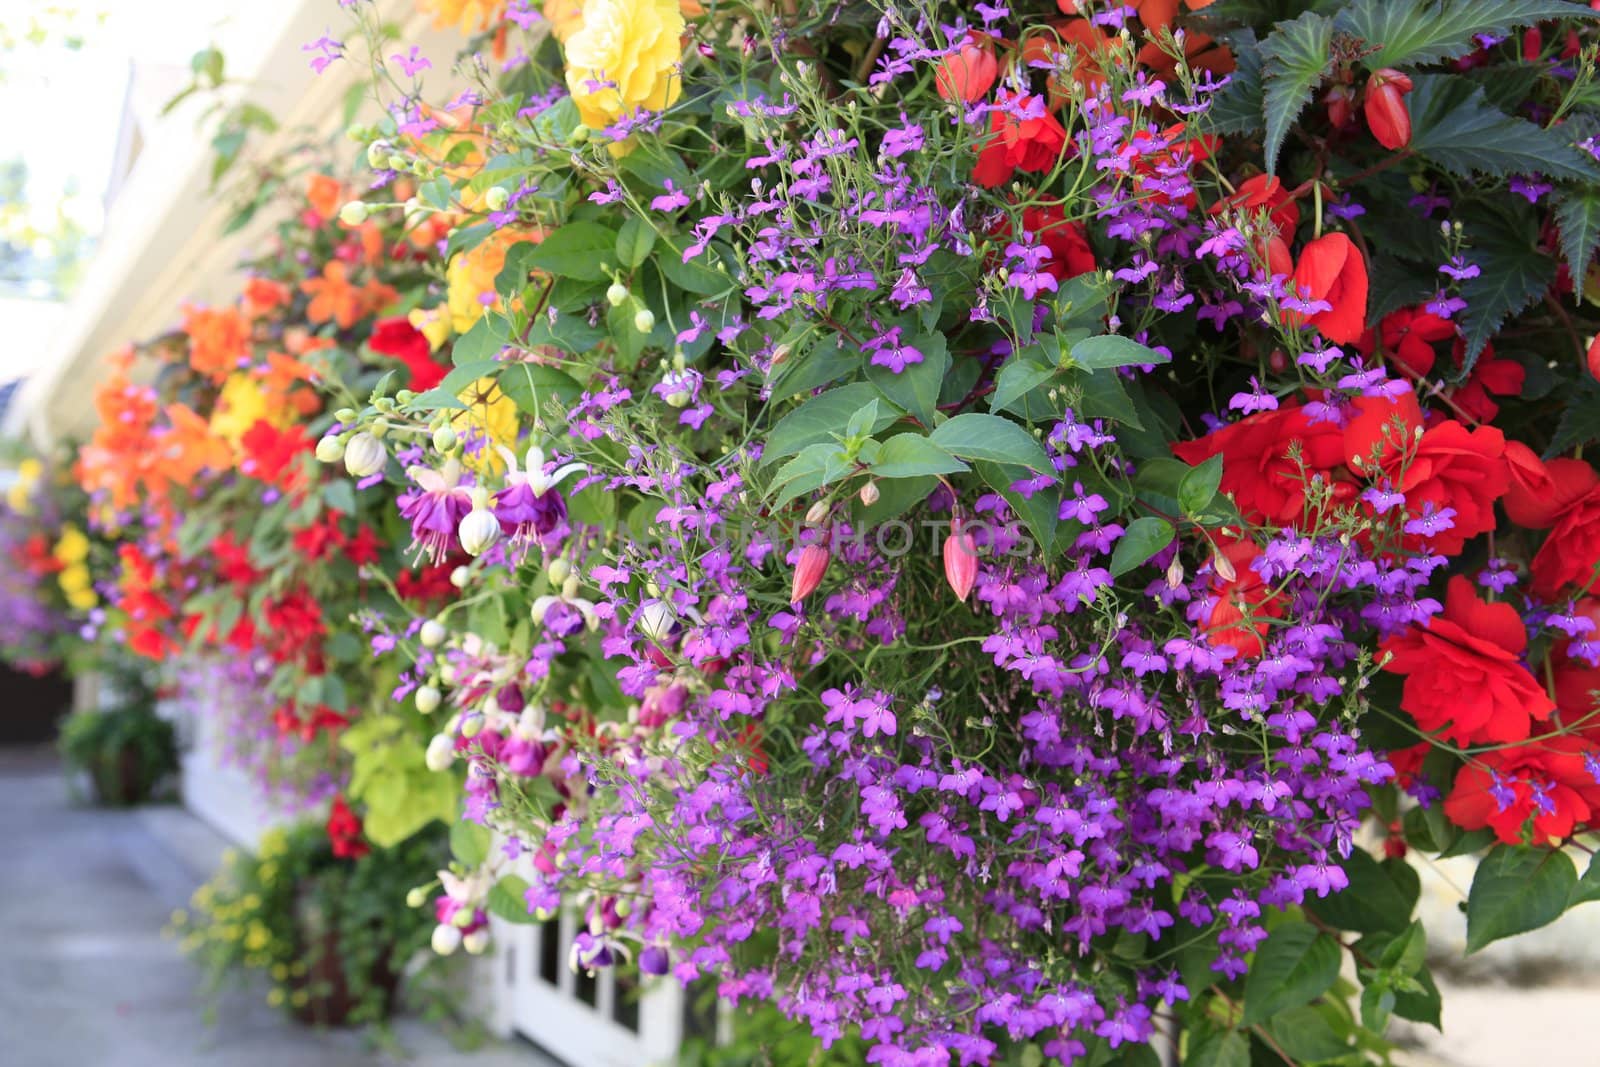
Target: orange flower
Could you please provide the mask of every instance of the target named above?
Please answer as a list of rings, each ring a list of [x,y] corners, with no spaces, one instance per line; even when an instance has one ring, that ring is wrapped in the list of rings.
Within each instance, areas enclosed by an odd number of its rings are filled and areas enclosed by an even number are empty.
[[[321,277],[302,280],[300,289],[312,298],[307,311],[307,318],[315,324],[333,320],[342,329],[348,329],[363,317],[382,308],[397,298],[394,288],[370,278],[362,287],[358,288],[349,281],[349,267],[342,261],[334,260],[326,264]]]
[[[250,352],[250,325],[236,308],[211,309],[191,306],[183,308],[183,331],[189,338],[189,363],[194,370],[219,382],[239,367],[240,362],[248,357]]]
[[[324,221],[335,217],[347,198],[344,187],[338,180],[324,174],[314,174],[309,179],[307,191],[307,201],[312,210]]]
[[[172,404],[165,409],[170,425],[165,432],[156,434],[157,453],[154,460],[153,473],[177,486],[189,485],[201,472],[226,470],[233,466],[233,454],[226,441],[212,432],[208,421],[183,404]]]
[[[288,303],[291,294],[287,286],[275,280],[256,277],[247,282],[241,304],[244,313],[251,318],[259,317]]]

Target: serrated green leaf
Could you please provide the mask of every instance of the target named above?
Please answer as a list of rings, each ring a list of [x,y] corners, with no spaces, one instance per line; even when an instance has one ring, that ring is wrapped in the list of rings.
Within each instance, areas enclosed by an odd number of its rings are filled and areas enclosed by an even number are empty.
[[[1383,968],[1405,976],[1414,975],[1420,970],[1426,959],[1427,940],[1425,930],[1421,923],[1413,921],[1383,949],[1378,961]]]
[[[1130,522],[1114,548],[1109,570],[1113,576],[1119,576],[1144,563],[1168,546],[1175,537],[1175,531],[1171,524],[1164,519],[1145,515]]]
[[[1278,925],[1258,950],[1245,979],[1243,1025],[1252,1026],[1288,1009],[1307,1004],[1327,991],[1337,978],[1342,952],[1337,942],[1306,922],[1288,921]]]
[[[1565,407],[1559,420],[1551,441],[1544,454],[1547,459],[1600,439],[1600,385],[1586,379],[1581,383]]]
[[[970,467],[920,433],[909,432],[897,435],[884,442],[871,468],[873,475],[893,479],[966,472]]]
[[[520,241],[513,244],[507,250],[504,263],[495,280],[495,290],[501,296],[508,299],[520,295],[528,285],[532,268],[531,262],[538,245],[527,241]]]
[[[616,268],[618,232],[595,222],[573,221],[548,234],[537,246],[529,261],[530,266],[552,275],[583,281],[598,281],[607,277],[607,267]]]
[[[868,383],[858,382],[840,387],[809,399],[780,419],[767,436],[761,463],[765,465],[797,453],[810,444],[829,441],[843,428],[854,413],[872,401],[879,401],[878,416],[867,433],[878,433],[904,414],[882,398],[878,388]]]
[[[1600,899],[1600,853],[1591,857],[1583,875],[1577,880],[1569,897],[1567,908]]]
[[[1480,863],[1474,877],[1467,904],[1467,952],[1475,952],[1497,940],[1547,925],[1563,913],[1577,883],[1577,873],[1572,860],[1558,849],[1496,845]]]
[[[1262,43],[1263,111],[1265,122],[1265,160],[1267,173],[1275,173],[1279,152],[1288,130],[1310,99],[1331,66],[1332,20],[1313,11],[1307,11],[1294,20],[1278,24]]]
[[[655,261],[668,280],[681,289],[703,296],[715,296],[728,292],[735,284],[731,275],[715,269],[718,263],[726,264],[731,255],[724,245],[714,242],[700,255],[685,262],[682,257],[687,244],[680,237],[662,239],[662,249]]]
[[[1018,424],[1002,417],[984,413],[970,412],[955,416],[934,429],[931,440],[953,454],[966,459],[1018,465],[1040,473],[1053,474],[1054,469],[1040,443]]]
[[[1204,113],[1204,119],[1217,133],[1232,134],[1253,133],[1263,128],[1264,92],[1261,52],[1253,31],[1246,29],[1230,41],[1237,64],[1226,87],[1212,97],[1211,107]]]
[[[628,268],[638,267],[648,257],[656,242],[656,233],[653,227],[637,216],[628,218],[619,231],[615,248],[617,257],[621,265]]]
[[[1336,27],[1377,48],[1360,59],[1369,70],[1406,65],[1422,65],[1461,57],[1479,48],[1476,35],[1506,36],[1514,28],[1556,18],[1593,17],[1586,5],[1557,0],[1439,0],[1433,4],[1402,0],[1358,0],[1337,15]]]
[[[1562,251],[1575,285],[1581,286],[1586,276],[1595,246],[1600,240],[1600,190],[1590,184],[1558,190],[1554,197],[1555,215],[1561,239]]]
[[[1439,1030],[1442,1022],[1442,997],[1429,971],[1424,969],[1418,971],[1413,977],[1420,987],[1420,992],[1397,991],[1394,1012],[1396,1016],[1410,1021],[1428,1024]]]
[[[483,315],[467,332],[455,340],[451,353],[452,362],[457,366],[493,360],[512,339],[509,320],[500,315],[491,312]]]
[[[502,875],[490,889],[487,898],[487,910],[502,919],[515,924],[530,924],[538,921],[531,913],[527,905],[525,894],[529,887],[526,880],[515,874]]]
[[[1482,88],[1462,77],[1446,74],[1420,74],[1413,78],[1414,88],[1408,99],[1412,122],[1411,150],[1462,178],[1484,173],[1501,176],[1532,172],[1559,179],[1600,180],[1600,164],[1568,142],[1559,130],[1545,128],[1501,111],[1488,102]]]
[[[1482,351],[1500,329],[1506,318],[1520,312],[1541,298],[1555,280],[1557,262],[1537,249],[1537,227],[1531,224],[1521,226],[1486,220],[1480,229],[1469,233],[1468,259],[1479,268],[1479,275],[1463,282],[1461,292],[1468,305],[1460,317],[1465,349],[1458,372],[1458,380],[1464,380],[1468,376]]]

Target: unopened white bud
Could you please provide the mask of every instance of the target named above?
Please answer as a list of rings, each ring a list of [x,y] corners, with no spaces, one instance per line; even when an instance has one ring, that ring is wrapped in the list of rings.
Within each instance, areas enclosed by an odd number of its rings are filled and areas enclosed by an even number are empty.
[[[634,315],[634,326],[639,333],[649,333],[654,327],[656,319],[652,312],[647,308],[642,308]]]
[[[345,454],[345,444],[337,434],[331,434],[320,439],[315,450],[315,454],[318,461],[327,464],[339,462]]]
[[[497,542],[501,534],[500,524],[493,512],[483,507],[475,507],[460,521],[458,535],[463,548],[469,555],[478,556],[485,552]]]
[[[547,575],[552,587],[561,587],[572,573],[571,563],[563,556],[558,556],[547,566]]]
[[[808,510],[805,517],[806,524],[813,526],[819,526],[826,520],[831,510],[831,505],[826,501],[816,501]]]
[[[339,211],[339,219],[345,224],[351,226],[359,226],[367,220],[368,214],[368,206],[364,201],[354,200],[344,204]]]
[[[870,507],[877,503],[880,498],[881,494],[876,482],[870,481],[863,485],[859,493],[859,498],[862,505]]]
[[[429,714],[438,708],[442,699],[442,694],[437,687],[430,685],[425,685],[418,688],[415,695],[415,705],[418,711],[423,714]]]
[[[360,432],[353,435],[345,446],[343,458],[346,469],[353,477],[363,478],[380,473],[384,468],[388,458],[387,450],[381,441],[371,433]]]
[[[452,572],[450,578],[451,584],[458,589],[464,589],[470,583],[471,577],[471,571],[467,566],[462,565],[455,568]]]
[[[456,448],[458,441],[458,436],[453,428],[447,424],[440,427],[433,432],[432,441],[434,449],[441,453],[449,453]]]
[[[426,904],[428,897],[427,891],[422,887],[414,887],[408,893],[406,899],[407,906],[413,908],[420,908]]]
[[[443,772],[451,766],[455,758],[454,740],[445,734],[437,734],[428,744],[425,755],[425,763],[430,771]]]
[[[454,953],[461,945],[463,938],[461,931],[457,927],[447,924],[440,924],[435,927],[431,940],[433,951],[440,956],[448,956]]]
[[[503,186],[491,186],[485,194],[485,202],[490,211],[497,212],[504,211],[509,203],[510,194]]]
[[[669,635],[676,620],[675,612],[665,601],[656,600],[646,604],[635,615],[634,622],[637,629],[646,638],[653,641],[660,641]]]
[[[490,941],[490,936],[487,928],[481,928],[465,935],[462,940],[462,946],[470,955],[480,955],[488,949]]]
[[[448,635],[448,629],[436,619],[429,619],[423,622],[419,630],[419,639],[426,648],[435,648],[442,644]]]
[[[614,307],[621,306],[630,296],[628,288],[619,281],[615,281],[607,290],[606,297],[610,305]]]

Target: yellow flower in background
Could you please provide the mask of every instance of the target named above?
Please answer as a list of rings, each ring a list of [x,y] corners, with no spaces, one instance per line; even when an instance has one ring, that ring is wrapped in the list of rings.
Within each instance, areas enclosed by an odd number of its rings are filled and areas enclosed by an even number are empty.
[[[91,587],[75,591],[69,591],[66,595],[67,602],[75,611],[86,612],[98,605],[98,597]]]
[[[76,526],[69,524],[63,527],[61,534],[53,550],[53,557],[65,567],[84,562],[87,558],[90,545],[86,536]]]
[[[210,431],[237,447],[245,433],[259,420],[264,419],[279,426],[284,415],[282,410],[270,411],[266,393],[255,378],[246,373],[240,372],[229,376],[223,386],[210,422]]]
[[[467,410],[453,413],[451,426],[464,438],[470,430],[487,443],[476,455],[463,457],[463,465],[478,472],[492,471],[498,473],[504,469],[504,461],[495,445],[502,445],[509,448],[515,445],[519,428],[519,410],[515,402],[502,391],[494,378],[479,378],[464,389],[457,398],[467,405]]]
[[[92,583],[88,569],[80,563],[68,566],[59,573],[58,580],[61,587],[64,591],[69,593],[89,588]]]
[[[558,42],[565,43],[583,24],[584,0],[546,0],[541,11],[549,26],[551,34]]]
[[[535,239],[534,234],[512,230],[500,230],[474,248],[454,255],[447,269],[447,304],[451,328],[458,334],[468,332],[489,309],[501,310],[502,304],[495,287],[496,278],[504,266],[508,250],[514,244]]]
[[[34,458],[26,458],[19,462],[16,471],[17,478],[7,491],[7,504],[11,510],[19,514],[28,514],[30,510],[30,498],[43,473],[42,463]]]
[[[413,309],[407,316],[409,323],[426,337],[432,351],[436,352],[451,335],[451,321],[445,317],[444,310],[436,307],[425,309]]]
[[[433,15],[437,29],[457,28],[461,33],[470,36],[485,31],[505,18],[507,0],[419,0],[418,8],[422,13]]]
[[[565,42],[567,83],[584,125],[596,130],[643,109],[659,112],[676,100],[682,89],[678,69],[685,23],[677,0],[588,0],[583,9],[581,27]],[[612,145],[613,155],[625,154],[627,148],[621,144]]]

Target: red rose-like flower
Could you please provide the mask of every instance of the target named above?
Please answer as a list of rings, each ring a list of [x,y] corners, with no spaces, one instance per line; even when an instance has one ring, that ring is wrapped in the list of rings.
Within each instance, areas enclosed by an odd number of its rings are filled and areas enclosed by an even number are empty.
[[[1450,322],[1419,307],[1400,309],[1385,316],[1376,331],[1368,330],[1359,344],[1363,351],[1372,352],[1374,341],[1381,340],[1384,354],[1414,375],[1420,377],[1431,373],[1438,354],[1433,346],[1456,336],[1455,328]]]
[[[991,135],[974,168],[974,180],[985,187],[994,188],[1009,180],[1017,170],[1036,173],[1049,170],[1060,158],[1067,143],[1067,131],[1047,108],[1043,99],[1035,95],[1020,95],[1003,90],[999,94],[999,105],[991,113]]]
[[[358,859],[370,852],[370,846],[362,839],[363,825],[361,820],[348,805],[343,795],[334,797],[326,827],[333,853],[337,858]]]
[[[1505,439],[1500,430],[1482,425],[1470,431],[1454,420],[1438,423],[1426,429],[1403,471],[1391,463],[1394,486],[1405,495],[1409,511],[1416,516],[1424,513],[1430,504],[1435,514],[1446,508],[1454,509],[1453,528],[1436,533],[1429,541],[1434,551],[1447,556],[1458,555],[1468,540],[1495,527],[1494,503],[1506,492],[1509,480],[1504,459]]]
[[[1331,422],[1313,422],[1298,405],[1288,402],[1275,411],[1257,413],[1196,440],[1173,444],[1174,455],[1194,466],[1217,454],[1223,456],[1222,492],[1232,495],[1245,520],[1259,525],[1300,526],[1308,519],[1307,489],[1309,480],[1319,476],[1333,488],[1333,503],[1338,504],[1354,499],[1356,487],[1343,472],[1343,430]]]
[[[1060,205],[1024,208],[1022,216],[1022,228],[1038,236],[1040,243],[1050,250],[1052,256],[1043,264],[1043,270],[1061,281],[1096,269],[1097,264],[1082,224],[1075,222],[1068,222]]]
[[[1544,529],[1554,525],[1564,512],[1600,485],[1600,476],[1586,461],[1561,457],[1545,463],[1523,443],[1513,440],[1506,443],[1505,457],[1509,476],[1509,486],[1503,500],[1508,516],[1519,526]]]
[[[1500,841],[1509,844],[1522,843],[1524,830],[1531,822],[1532,840],[1537,844],[1556,844],[1589,823],[1600,803],[1600,788],[1592,768],[1597,753],[1593,745],[1574,736],[1560,736],[1518,747],[1491,751],[1476,757],[1459,771],[1444,810],[1453,823],[1466,829],[1492,828]]]
[[[286,490],[292,489],[300,472],[295,460],[314,451],[314,444],[303,426],[297,425],[281,430],[265,420],[257,420],[240,440],[244,455],[240,465],[240,471],[267,484]]]
[[[1345,425],[1343,436],[1346,461],[1352,470],[1360,474],[1389,466],[1411,452],[1417,431],[1424,421],[1414,391],[1408,390],[1400,394],[1356,398],[1352,405],[1354,413]]]
[[[1529,737],[1533,720],[1547,721],[1556,705],[1521,661],[1528,640],[1521,617],[1510,604],[1481,601],[1466,578],[1458,575],[1450,579],[1444,612],[1383,642],[1379,651],[1390,657],[1382,669],[1406,676],[1400,706],[1427,732],[1443,731],[1444,738],[1462,744],[1518,742]]]
[[[1595,694],[1600,693],[1600,668],[1590,666],[1588,662],[1567,654],[1571,641],[1556,640],[1550,654],[1553,696],[1558,708],[1563,726],[1576,728],[1592,741],[1600,742],[1600,704]],[[1578,601],[1574,607],[1574,613],[1600,625],[1600,598],[1589,597]]]
[[[419,392],[435,388],[448,373],[448,368],[434,360],[427,338],[402,316],[376,321],[368,343],[374,351],[403,363],[410,372],[410,380],[406,388]]]
[[[1544,543],[1531,561],[1532,592],[1543,601],[1554,601],[1572,588],[1590,588],[1600,563],[1600,488],[1594,488],[1561,511]]]
[[[1487,348],[1475,365],[1466,383],[1453,392],[1451,398],[1458,409],[1479,422],[1489,422],[1499,413],[1499,405],[1492,396],[1515,396],[1521,393],[1525,379],[1525,368],[1515,360],[1494,358]]]
[[[1206,639],[1212,646],[1231,648],[1240,658],[1260,657],[1264,649],[1270,620],[1284,617],[1284,605],[1282,599],[1253,567],[1261,551],[1249,541],[1240,541],[1220,547],[1219,553],[1223,560],[1213,581],[1202,618]]]
[[[940,97],[948,101],[959,100],[968,104],[974,103],[986,95],[998,76],[999,64],[994,54],[993,37],[977,31],[970,31],[955,51],[941,59],[936,75],[936,87]]]
[[[1341,344],[1357,342],[1364,332],[1368,294],[1368,277],[1366,265],[1360,252],[1345,234],[1330,233],[1307,244],[1302,251],[1294,273],[1293,286],[1301,298],[1327,302],[1331,308],[1306,317],[1294,311],[1285,311],[1285,321],[1295,327],[1307,322],[1329,340]]]

